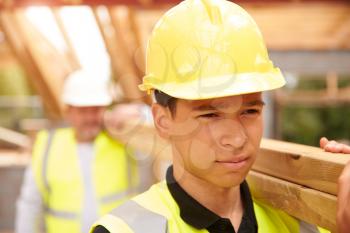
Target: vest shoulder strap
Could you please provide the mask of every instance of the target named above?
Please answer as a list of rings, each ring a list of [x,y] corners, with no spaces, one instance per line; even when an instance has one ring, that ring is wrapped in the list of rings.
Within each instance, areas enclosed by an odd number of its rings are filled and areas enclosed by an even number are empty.
[[[153,212],[143,207],[133,200],[129,200],[117,208],[113,210],[110,214],[124,221],[132,229],[134,233],[142,233],[146,232],[159,233],[167,233],[168,229],[167,223],[167,219],[163,216]]]
[[[54,133],[55,135],[55,131],[54,129],[50,129],[49,131],[48,129],[48,137],[46,145],[44,152],[42,163],[42,172],[41,174],[42,178],[42,182],[46,191],[46,192],[50,192],[50,188],[49,183],[47,177],[48,159],[49,159],[50,149],[52,144]]]

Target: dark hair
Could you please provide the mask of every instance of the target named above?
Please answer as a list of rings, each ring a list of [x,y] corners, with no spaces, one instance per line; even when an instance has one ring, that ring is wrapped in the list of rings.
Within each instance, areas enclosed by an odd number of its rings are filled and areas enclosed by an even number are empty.
[[[176,104],[177,98],[170,96],[167,94],[158,90],[155,90],[154,93],[154,95],[156,102],[164,107],[170,108],[169,109],[170,111],[173,116],[175,115],[176,111]]]

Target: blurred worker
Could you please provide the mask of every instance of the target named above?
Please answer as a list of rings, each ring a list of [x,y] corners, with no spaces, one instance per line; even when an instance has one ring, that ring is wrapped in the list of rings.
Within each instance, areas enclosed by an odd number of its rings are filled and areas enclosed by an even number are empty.
[[[337,211],[337,219],[336,217],[339,233],[350,233],[350,160],[343,170],[338,180]],[[324,137],[320,141],[320,147],[329,152],[338,153],[343,153],[350,154],[350,146],[338,143],[335,141],[330,141]]]
[[[90,226],[100,216],[110,211],[133,193],[138,184],[137,170],[134,158],[122,143],[111,138],[103,129],[103,116],[107,106],[111,104],[112,98],[107,89],[107,83],[100,82],[99,78],[92,73],[82,69],[71,74],[64,83],[63,94],[63,101],[67,106],[66,119],[72,127],[39,132],[33,149],[32,162],[26,171],[20,197],[17,204],[16,233],[32,233],[41,232],[40,226],[44,217],[45,231],[49,233],[75,233],[88,232]],[[129,111],[123,111],[124,116],[120,118],[139,118],[135,106],[128,106]]]
[[[253,200],[245,179],[257,155],[262,135],[263,123],[262,113],[263,107],[262,92],[282,87],[285,81],[279,69],[274,67],[270,60],[260,32],[256,24],[246,11],[232,2],[221,0],[185,0],[168,11],[158,22],[151,35],[147,51],[146,75],[140,88],[154,94],[155,102],[152,106],[153,119],[158,134],[169,141],[172,148],[173,165],[167,170],[166,181],[153,186],[146,192],[130,200],[103,217],[94,225],[92,232],[130,233],[153,232],[163,233],[220,232],[254,232],[271,233],[318,232],[324,230],[288,215],[282,211]]]

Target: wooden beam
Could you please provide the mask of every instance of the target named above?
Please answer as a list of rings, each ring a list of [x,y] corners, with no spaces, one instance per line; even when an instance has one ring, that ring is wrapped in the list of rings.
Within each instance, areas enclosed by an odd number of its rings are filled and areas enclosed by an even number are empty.
[[[271,59],[274,63],[275,66],[279,67],[282,71],[287,72],[312,76],[316,75],[323,76],[330,71],[335,72],[339,75],[350,75],[350,50],[311,51],[309,50],[304,51],[300,50],[281,51],[275,50],[271,50],[269,53]]]
[[[31,144],[30,138],[29,137],[25,135],[12,130],[6,128],[0,127],[0,140],[10,143],[23,148],[29,148]]]
[[[147,95],[139,90],[137,86],[141,84],[143,75],[138,68],[135,62],[134,55],[138,41],[133,32],[130,23],[130,9],[125,7],[109,7],[109,14],[111,18],[111,23],[116,33],[116,37],[118,37],[119,47],[120,45],[120,53],[118,57],[124,61],[124,66],[120,67],[122,74],[117,77],[118,82],[123,86],[130,86],[129,89],[134,87],[133,93],[132,100],[137,101],[144,101],[147,99]]]
[[[342,154],[332,154],[325,152],[319,148],[303,145],[269,139],[263,139],[261,143],[261,149],[253,166],[253,170],[289,181],[306,187],[336,195],[337,193],[337,181],[347,161],[350,161],[350,156]]]
[[[161,9],[154,10],[148,9],[149,10],[140,9],[136,10],[134,15],[135,21],[136,24],[139,25],[139,30],[138,30],[140,38],[140,47],[141,47],[143,51],[141,52],[146,55],[146,49],[148,40],[153,28],[156,23],[166,11],[169,8],[163,8]]]
[[[13,167],[17,167],[17,166],[21,167],[25,167],[30,161],[30,156],[31,156],[30,152],[26,151],[16,150],[0,150],[0,168]]]
[[[52,99],[48,100],[43,99],[43,101],[51,101],[46,104],[55,106],[56,111],[55,113],[58,119],[62,118],[65,106],[63,105],[61,97],[64,79],[67,75],[73,71],[71,66],[63,53],[57,50],[46,37],[39,32],[30,22],[26,16],[24,9],[17,9],[15,13],[19,28],[22,33],[22,38],[29,53],[32,58],[34,64],[39,71],[40,76],[31,76],[32,81],[36,82],[38,80],[44,83],[46,87],[45,91],[51,94]]]
[[[248,183],[254,199],[259,202],[266,204],[275,208],[280,209],[293,216],[306,222],[311,223],[329,230],[334,233],[337,232],[336,221],[336,207],[337,201],[336,196],[321,192],[289,182],[260,173],[251,170],[247,178]]]
[[[123,5],[130,5],[134,6],[147,7],[151,4],[153,5],[166,4],[176,4],[180,2],[180,0],[151,0],[153,1],[145,0],[112,0],[114,1],[108,0],[4,0],[0,2],[0,8],[18,8],[32,6],[52,6],[50,7],[65,6],[84,5],[95,6],[104,5],[108,6]]]
[[[118,20],[114,14],[113,18],[112,15],[111,10],[105,7],[101,7],[97,8],[93,8],[93,12],[106,46],[111,59],[113,73],[118,83],[121,87],[123,91],[125,99],[129,101],[143,101],[145,96],[137,87],[141,82],[140,78],[137,77],[137,73],[135,67],[130,59],[126,46],[125,42],[122,37],[123,32],[120,29]]]
[[[261,30],[268,47],[275,50],[293,50],[297,49],[304,50],[350,49],[346,39],[348,34],[349,23],[347,21],[350,10],[350,3],[340,3],[330,4],[326,2],[306,2],[299,1],[293,3],[289,2],[281,3],[257,4],[258,3],[243,3],[242,5],[253,17]],[[299,35],[303,35],[301,38]]]
[[[66,55],[68,63],[71,67],[70,69],[73,71],[74,70],[80,69],[81,67],[80,63],[75,52],[75,50],[73,46],[66,30],[60,14],[60,9],[56,7],[52,8],[51,9],[51,10],[55,19],[55,21],[62,35],[64,40],[67,47],[67,50],[64,55]]]
[[[114,1],[108,0],[5,0],[0,2],[0,8],[7,7],[21,7],[37,5],[52,6],[80,5],[82,4],[87,5],[95,6],[100,5],[127,5],[144,6],[148,6],[148,4],[156,5],[163,4],[175,4],[181,2],[178,0],[112,0]],[[323,2],[328,3],[326,2],[339,3],[347,3],[347,0],[332,0],[334,1],[326,0],[297,0],[299,1],[291,0],[265,0],[264,3],[283,3],[288,2],[286,3],[305,2]],[[261,0],[237,0],[234,2],[243,3],[254,3],[261,4]]]
[[[55,97],[52,92],[48,91],[49,90],[48,85],[43,79],[42,73],[35,61],[35,60],[28,47],[28,41],[24,39],[26,36],[22,29],[23,27],[30,26],[28,23],[26,26],[23,25],[24,21],[19,22],[19,18],[15,11],[7,10],[2,10],[0,13],[0,23],[1,27],[5,33],[6,39],[9,43],[12,50],[21,63],[23,65],[28,77],[35,79],[36,80],[29,80],[41,96],[43,100],[44,106],[47,111],[48,115],[51,119],[59,119],[61,115],[61,110],[59,106],[55,100]]]
[[[8,69],[10,67],[19,67],[19,62],[15,56],[11,53],[6,53],[8,54],[1,53],[0,56],[0,69],[3,70]]]
[[[129,6],[129,15],[128,19],[130,26],[130,30],[133,35],[135,42],[135,47],[133,48],[132,55],[134,63],[138,71],[138,74],[141,79],[145,73],[145,55],[144,50],[142,47],[141,34],[140,36],[141,25],[137,23],[136,18],[137,11],[133,8]]]
[[[277,91],[275,95],[276,103],[280,105],[289,105],[289,104],[305,106],[319,107],[330,106],[349,104],[350,102],[350,98],[348,88],[339,88],[339,89],[336,95],[329,95],[329,92],[326,90],[308,90],[310,91],[300,90],[292,91],[291,93],[287,93],[282,91]],[[341,89],[346,89],[346,92]]]

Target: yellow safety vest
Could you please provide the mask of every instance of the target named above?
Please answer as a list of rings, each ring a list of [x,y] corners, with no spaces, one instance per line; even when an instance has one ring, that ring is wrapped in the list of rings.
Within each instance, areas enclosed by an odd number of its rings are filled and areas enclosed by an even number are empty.
[[[74,233],[81,233],[81,221],[82,201],[84,197],[84,190],[77,150],[77,143],[75,139],[74,132],[71,128],[66,128],[53,131],[41,131],[38,135],[33,150],[32,164],[36,183],[42,196],[45,206],[45,225],[47,233],[61,233],[65,232]],[[94,147],[95,155],[92,167],[92,176],[95,189],[95,194],[98,199],[98,215],[101,216],[107,213],[127,199],[132,193],[134,188],[138,182],[137,175],[136,163],[126,151],[124,145],[112,139],[105,133],[100,133],[94,142]]]
[[[95,223],[91,231],[98,225],[104,226],[110,233],[143,233],[147,232],[156,233],[208,233],[207,229],[197,229],[184,222],[180,216],[180,211],[178,205],[171,195],[164,180],[164,182],[154,185],[146,192],[133,198],[103,217]],[[284,212],[254,201],[254,209],[258,225],[258,233],[296,233],[311,232],[304,228],[302,223]],[[315,230],[321,232],[329,232],[315,227]]]

